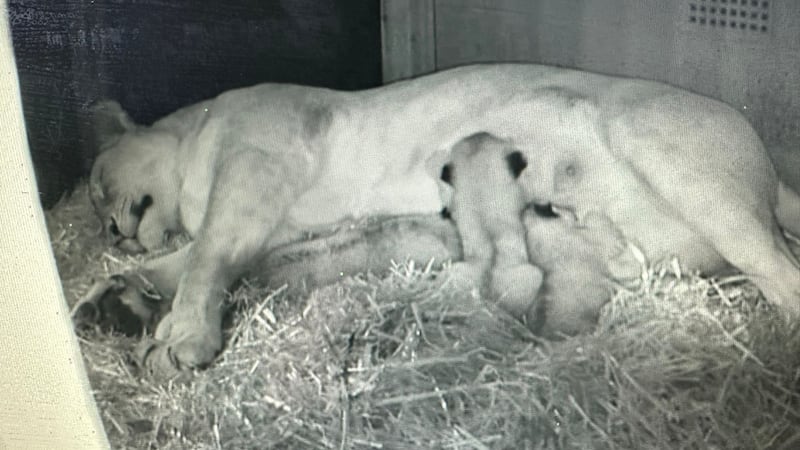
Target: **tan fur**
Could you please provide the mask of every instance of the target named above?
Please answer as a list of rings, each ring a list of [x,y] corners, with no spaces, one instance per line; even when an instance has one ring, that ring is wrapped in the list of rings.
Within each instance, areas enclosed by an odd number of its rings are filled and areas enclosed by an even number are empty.
[[[628,246],[626,239],[614,224],[605,216],[599,213],[590,213],[581,224],[566,215],[558,218],[542,218],[528,211],[524,216],[524,224],[527,231],[526,237],[532,262],[544,271],[544,282],[536,300],[535,308],[529,311],[528,324],[543,335],[550,337],[575,334],[590,331],[596,324],[601,308],[613,295],[615,282],[635,279],[641,268]]]
[[[376,275],[383,275],[396,263],[412,260],[418,262],[421,267],[431,263],[438,267],[446,261],[461,259],[461,248],[459,236],[453,223],[437,215],[411,215],[399,217],[376,217],[357,222],[343,224],[321,232],[308,234],[302,240],[273,249],[263,258],[255,261],[249,266],[245,276],[276,288],[286,285],[290,293],[302,293],[309,289],[330,284],[348,276],[369,272]],[[193,244],[189,244],[177,251],[147,260],[137,270],[117,275],[111,279],[97,282],[75,308],[73,319],[78,327],[99,325],[132,335],[155,329],[156,321],[171,309],[171,301],[175,294]],[[119,305],[109,310],[110,301],[117,301]],[[147,297],[154,294],[159,300],[155,302]],[[131,330],[133,324],[141,328]]]
[[[662,84],[537,65],[483,65],[458,68],[372,90],[350,93],[298,86],[267,84],[232,91],[179,111],[147,127],[135,125],[116,108],[117,129],[103,139],[105,150],[94,166],[91,191],[98,211],[118,242],[136,241],[146,248],[158,247],[165,231],[187,231],[194,239],[181,267],[164,270],[179,273],[173,309],[157,329],[158,342],[146,351],[148,366],[165,373],[208,364],[222,347],[219,309],[223,290],[272,249],[337,222],[379,215],[432,214],[440,210],[449,190],[437,181],[442,165],[449,161],[453,144],[481,130],[497,136],[521,151],[530,163],[519,179],[526,201],[549,202],[572,210],[580,222],[593,213],[601,213],[652,259],[674,253],[694,267],[713,271],[728,262],[750,275],[769,299],[791,313],[800,310],[800,272],[781,235],[773,212],[781,207],[776,174],[756,134],[739,113],[719,102]],[[146,203],[148,196],[153,201],[140,218],[125,217]]]
[[[462,242],[463,262],[453,264],[451,276],[479,285],[499,300],[502,307],[525,322],[532,330],[550,337],[588,332],[595,325],[601,308],[611,297],[615,280],[630,279],[638,275],[640,266],[628,248],[626,240],[613,223],[601,213],[591,211],[580,223],[566,210],[558,218],[542,218],[528,209],[520,186],[510,168],[507,158],[515,149],[506,142],[484,132],[466,138],[454,145],[449,172],[454,191],[450,210]],[[566,167],[561,173],[565,176],[574,169]]]

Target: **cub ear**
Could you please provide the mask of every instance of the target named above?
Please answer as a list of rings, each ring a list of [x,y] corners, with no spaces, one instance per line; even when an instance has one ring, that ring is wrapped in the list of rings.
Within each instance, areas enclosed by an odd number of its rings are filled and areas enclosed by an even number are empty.
[[[135,129],[137,126],[130,117],[123,109],[118,102],[111,100],[100,100],[92,105],[90,109],[96,149],[99,153],[109,148],[115,144],[124,133]]]
[[[505,156],[509,170],[515,179],[519,177],[521,173],[527,166],[527,161],[520,151],[514,151]]]
[[[446,164],[442,167],[440,175],[440,179],[449,185],[453,185],[452,184],[453,169],[452,164]]]

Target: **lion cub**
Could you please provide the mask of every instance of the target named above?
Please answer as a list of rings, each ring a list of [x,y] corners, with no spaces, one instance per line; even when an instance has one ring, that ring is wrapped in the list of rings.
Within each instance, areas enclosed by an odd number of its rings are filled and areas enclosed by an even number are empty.
[[[523,217],[523,223],[527,231],[527,243],[532,262],[544,272],[544,280],[534,303],[535,307],[529,310],[526,325],[537,334],[550,338],[574,335],[591,331],[595,327],[602,308],[613,296],[617,283],[625,284],[636,279],[641,272],[640,264],[625,238],[613,222],[601,213],[590,213],[578,220],[568,211],[554,211],[555,208],[540,206],[526,211]],[[541,208],[550,212],[539,212]]]
[[[469,284],[479,287],[482,292],[497,299],[501,307],[516,317],[525,320],[534,303],[543,278],[542,271],[530,263],[526,240],[526,230],[522,221],[522,214],[527,204],[517,178],[527,165],[523,155],[503,141],[487,133],[477,133],[457,142],[452,149],[452,162],[443,168],[441,178],[453,187],[452,201],[449,210],[461,237],[464,261],[453,264],[450,277],[460,284]]]

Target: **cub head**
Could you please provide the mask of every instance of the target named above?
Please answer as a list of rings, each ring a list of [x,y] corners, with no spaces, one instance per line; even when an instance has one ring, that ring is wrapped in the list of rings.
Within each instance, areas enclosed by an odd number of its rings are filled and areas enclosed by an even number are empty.
[[[95,211],[103,225],[103,233],[112,244],[127,252],[138,253],[158,248],[164,245],[167,234],[178,231],[178,208],[177,202],[179,186],[176,172],[175,157],[179,139],[167,130],[159,130],[135,124],[117,102],[103,101],[93,106],[93,117],[96,145],[99,153],[92,167],[89,183],[89,195]]]
[[[501,153],[505,162],[504,169],[507,169],[507,175],[512,179],[518,179],[523,171],[527,168],[528,163],[521,151],[512,148],[504,141],[487,132],[480,132],[469,136],[456,143],[453,149],[455,161],[447,163],[442,168],[440,174],[440,180],[449,185],[454,187],[456,174],[455,165],[463,165],[467,160],[471,163],[473,171],[481,171],[489,168],[482,165],[487,162],[494,163],[494,157],[497,152]],[[490,153],[486,149],[494,149],[496,153]],[[477,183],[480,180],[472,180]]]

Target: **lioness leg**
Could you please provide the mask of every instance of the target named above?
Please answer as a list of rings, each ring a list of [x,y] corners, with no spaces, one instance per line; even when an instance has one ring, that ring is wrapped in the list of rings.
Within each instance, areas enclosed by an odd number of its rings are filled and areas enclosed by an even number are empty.
[[[729,223],[725,225],[714,226],[707,222],[693,220],[695,227],[702,228],[719,253],[735,266],[751,277],[767,299],[793,315],[800,314],[800,272],[796,258],[791,252],[773,216],[765,214],[760,217],[748,212],[745,205],[738,205],[731,201],[726,207],[720,208],[729,213],[728,217],[718,216],[720,221]],[[709,213],[714,216],[714,212]]]
[[[675,94],[658,101],[634,107],[611,122],[609,134],[615,152],[623,154],[637,174],[695,231],[707,240],[723,258],[751,277],[767,299],[789,312],[800,313],[800,271],[776,223],[775,210],[779,195],[779,185],[774,168],[758,136],[743,117],[726,106],[708,99]]]
[[[72,314],[73,323],[79,328],[97,325],[104,329],[119,331],[130,336],[136,336],[153,327],[160,318],[169,311],[171,300],[176,291],[179,277],[184,267],[190,244],[174,252],[148,260],[135,270],[113,275],[107,279],[95,283],[86,295],[78,301]]]
[[[185,270],[181,276],[171,311],[157,327],[155,343],[145,343],[140,350],[140,356],[148,368],[155,372],[168,375],[184,369],[203,367],[211,362],[222,347],[221,323],[222,319],[222,300],[225,289],[244,274],[245,270],[266,253],[270,237],[284,216],[293,196],[294,187],[284,181],[288,178],[278,172],[289,170],[280,161],[256,150],[240,153],[232,157],[221,166],[210,195],[208,212],[189,252]]]
[[[517,179],[528,163],[521,152],[510,147],[508,143],[486,133],[478,133],[456,143],[453,149],[453,160],[449,167],[449,176],[443,176],[443,180],[453,185],[452,215],[462,238],[464,261],[481,274],[480,283],[484,282],[485,274],[489,272],[489,289],[503,307],[518,318],[524,318],[531,307],[542,281],[542,272],[529,262],[525,233],[521,215],[525,207],[525,198]]]
[[[791,253],[776,221],[772,208],[774,203],[766,192],[759,196],[756,192],[749,192],[747,186],[733,187],[709,182],[695,188],[694,192],[703,194],[672,203],[690,226],[706,238],[725,259],[750,277],[768,300],[792,314],[800,314],[800,270],[795,256]]]

